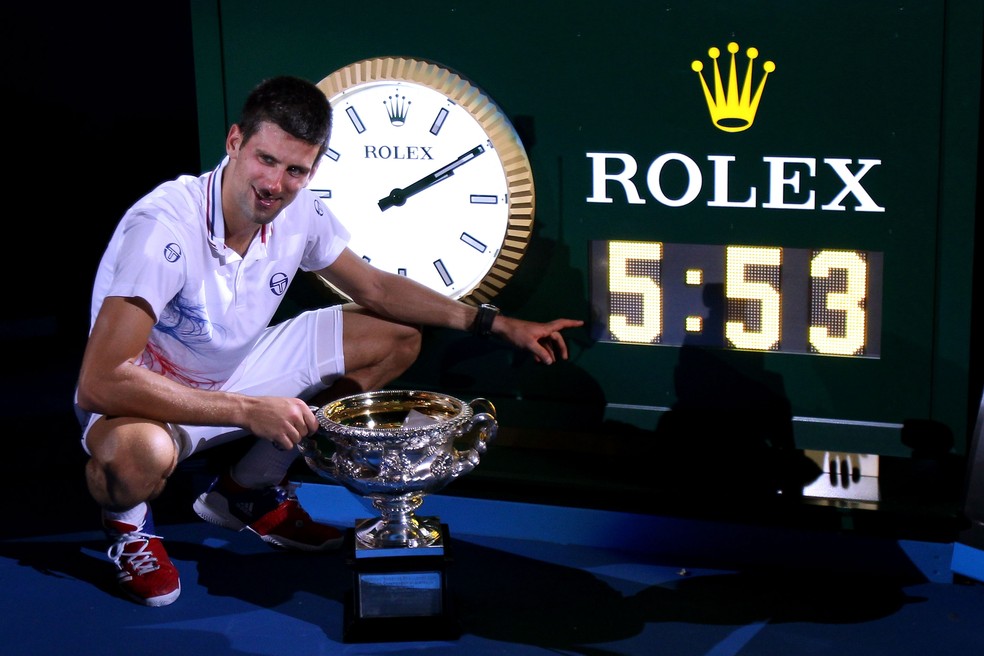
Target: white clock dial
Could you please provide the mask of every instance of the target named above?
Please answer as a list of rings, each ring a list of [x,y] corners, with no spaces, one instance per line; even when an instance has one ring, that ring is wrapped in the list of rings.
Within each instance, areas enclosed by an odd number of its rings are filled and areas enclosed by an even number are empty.
[[[442,66],[415,60],[385,58],[356,63],[326,78],[319,84],[333,106],[333,124],[329,149],[310,185],[352,233],[351,250],[378,268],[410,277],[447,296],[481,302],[490,299],[511,276],[528,243],[533,219],[533,188],[528,158],[510,123],[482,92]]]

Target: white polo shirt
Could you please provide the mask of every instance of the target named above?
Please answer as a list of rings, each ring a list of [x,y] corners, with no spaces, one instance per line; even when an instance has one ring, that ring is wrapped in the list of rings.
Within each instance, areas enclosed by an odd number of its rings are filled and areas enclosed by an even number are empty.
[[[221,173],[228,161],[227,157],[215,170],[197,177],[187,175],[163,184],[135,204],[121,219],[101,260],[96,274],[91,311],[93,323],[106,296],[140,297],[148,302],[158,318],[139,364],[185,384],[204,389],[217,389],[244,359],[274,315],[298,270],[311,271],[330,266],[346,246],[351,235],[316,195],[303,188],[293,202],[256,235],[244,258],[224,244],[224,223],[221,206]]]

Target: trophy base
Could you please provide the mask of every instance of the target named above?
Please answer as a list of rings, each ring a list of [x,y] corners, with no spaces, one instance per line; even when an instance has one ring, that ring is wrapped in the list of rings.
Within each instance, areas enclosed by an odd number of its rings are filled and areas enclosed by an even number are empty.
[[[346,599],[343,623],[343,641],[347,643],[448,640],[460,638],[461,630],[453,611],[447,583],[447,570],[451,560],[448,547],[448,526],[439,522],[442,538],[440,548],[374,549],[371,557],[364,556],[367,550],[359,545],[353,528],[347,531],[345,548],[353,575],[353,586]],[[437,522],[436,518],[425,518]]]
[[[422,517],[412,516],[412,521],[401,526],[397,529],[388,527],[382,519],[377,518],[358,520],[355,527],[355,558],[371,558],[378,557],[389,558],[401,555],[418,557],[427,555],[434,556],[444,554],[444,535],[438,517]]]

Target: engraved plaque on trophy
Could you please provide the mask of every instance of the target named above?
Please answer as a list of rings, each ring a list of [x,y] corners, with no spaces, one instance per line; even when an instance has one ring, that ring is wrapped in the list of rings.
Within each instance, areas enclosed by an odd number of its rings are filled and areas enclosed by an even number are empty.
[[[352,395],[329,403],[315,411],[322,430],[299,445],[302,456],[314,472],[342,485],[371,504],[379,515],[358,520],[346,534],[346,550],[353,573],[353,590],[346,604],[343,637],[346,642],[430,640],[456,638],[460,630],[453,616],[447,584],[447,568],[450,561],[449,529],[438,517],[416,515],[427,494],[437,492],[459,476],[475,469],[498,429],[494,406],[484,398],[465,402],[450,396],[429,391],[385,390]]]

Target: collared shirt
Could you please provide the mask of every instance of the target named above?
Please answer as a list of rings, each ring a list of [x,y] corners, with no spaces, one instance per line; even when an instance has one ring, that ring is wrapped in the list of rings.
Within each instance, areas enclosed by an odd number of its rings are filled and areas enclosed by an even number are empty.
[[[225,245],[221,198],[221,179],[228,157],[214,170],[198,177],[184,176],[162,184],[135,204],[120,221],[101,260],[96,275],[91,310],[93,323],[106,296],[140,297],[150,304],[157,320],[139,364],[189,385],[206,389],[218,387],[232,374],[272,319],[298,270],[313,271],[331,265],[348,244],[350,233],[314,193],[305,188],[271,223],[259,230],[244,257]]]

